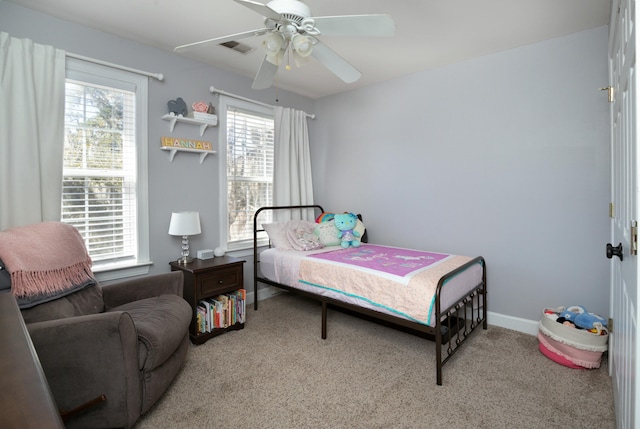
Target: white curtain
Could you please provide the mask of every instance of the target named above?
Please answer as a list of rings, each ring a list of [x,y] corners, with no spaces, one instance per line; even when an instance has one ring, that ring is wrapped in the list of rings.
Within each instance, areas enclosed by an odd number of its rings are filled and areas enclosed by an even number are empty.
[[[276,106],[275,111],[274,176],[274,191],[273,200],[275,206],[292,205],[304,205],[313,204],[313,191],[309,142],[307,120],[307,113],[298,110]],[[307,213],[302,213],[302,219],[312,220],[314,214],[312,210]],[[298,218],[297,213],[293,213],[292,218]]]
[[[30,40],[10,37],[7,33],[0,32],[0,229],[43,221],[60,219],[64,133],[65,59],[65,51],[34,43]]]

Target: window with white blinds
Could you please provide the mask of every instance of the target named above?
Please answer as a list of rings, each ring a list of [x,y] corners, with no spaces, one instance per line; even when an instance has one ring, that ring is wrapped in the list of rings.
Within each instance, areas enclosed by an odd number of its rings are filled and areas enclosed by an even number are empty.
[[[259,207],[272,205],[274,157],[274,118],[272,109],[260,109],[260,106],[247,106],[239,107],[230,102],[226,107],[226,190],[226,228],[223,232],[226,236],[227,249],[231,250],[251,247],[253,238],[253,215]]]
[[[74,67],[68,65],[65,92],[65,138],[63,170],[62,221],[77,227],[84,240],[94,264],[94,270],[107,267],[123,267],[132,266],[148,260],[147,233],[141,223],[141,215],[146,218],[146,208],[140,213],[140,207],[146,207],[146,169],[140,175],[141,155],[146,165],[146,143],[146,132],[140,132],[140,107],[146,105],[146,84],[140,87],[140,79],[137,75],[125,73],[128,80],[123,81],[123,72],[111,70],[100,66]]]

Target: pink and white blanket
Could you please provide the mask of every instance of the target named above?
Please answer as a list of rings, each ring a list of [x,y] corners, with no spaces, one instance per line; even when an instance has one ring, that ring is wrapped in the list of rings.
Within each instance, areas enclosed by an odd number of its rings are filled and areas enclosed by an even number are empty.
[[[13,295],[17,298],[26,299],[37,296],[39,301],[43,299],[49,300],[95,283],[94,277],[91,269],[92,261],[88,254],[82,237],[75,227],[59,222],[43,222],[27,226],[11,228],[0,232],[0,257],[11,277],[11,287]]]
[[[302,260],[300,266],[300,282],[358,298],[402,316],[426,324],[433,324],[435,297],[438,282],[443,276],[472,259],[466,256],[453,255],[362,243],[361,247],[342,249],[310,255]],[[476,274],[473,281],[478,280]],[[481,274],[481,268],[477,270]]]

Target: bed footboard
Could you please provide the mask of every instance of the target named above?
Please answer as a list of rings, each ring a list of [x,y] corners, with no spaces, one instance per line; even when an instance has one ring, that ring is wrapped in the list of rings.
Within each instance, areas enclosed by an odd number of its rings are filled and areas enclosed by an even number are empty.
[[[435,334],[437,369],[437,384],[442,386],[442,367],[456,352],[474,330],[481,326],[485,331],[488,327],[486,293],[486,263],[483,257],[477,257],[442,277],[438,283],[436,299],[436,321]],[[458,302],[445,309],[441,309],[440,295],[442,288],[447,281],[474,264],[480,264],[482,268],[482,281]]]

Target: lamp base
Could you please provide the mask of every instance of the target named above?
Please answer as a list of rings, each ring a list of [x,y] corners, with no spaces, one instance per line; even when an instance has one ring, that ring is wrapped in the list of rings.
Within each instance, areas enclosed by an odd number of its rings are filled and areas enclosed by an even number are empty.
[[[185,256],[178,259],[176,262],[181,265],[186,265],[193,262],[194,258]]]

